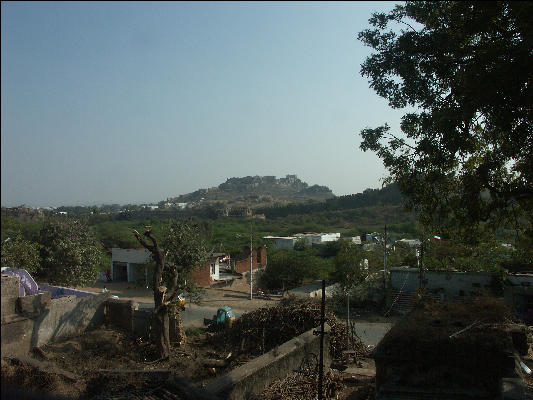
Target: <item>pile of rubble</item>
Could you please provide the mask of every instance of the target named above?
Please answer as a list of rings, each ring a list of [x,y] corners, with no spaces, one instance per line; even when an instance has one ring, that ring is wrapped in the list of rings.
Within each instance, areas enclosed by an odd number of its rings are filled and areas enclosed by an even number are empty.
[[[261,355],[303,333],[320,325],[320,304],[312,302],[298,302],[290,305],[282,305],[275,307],[263,308],[243,314],[240,318],[236,320],[231,328],[217,333],[214,337],[214,343],[253,355]],[[347,342],[347,330],[345,325],[337,320],[332,311],[326,310],[326,322],[330,328],[330,354],[333,359],[342,357],[344,350],[354,350],[359,357],[368,357],[368,349],[355,335]]]

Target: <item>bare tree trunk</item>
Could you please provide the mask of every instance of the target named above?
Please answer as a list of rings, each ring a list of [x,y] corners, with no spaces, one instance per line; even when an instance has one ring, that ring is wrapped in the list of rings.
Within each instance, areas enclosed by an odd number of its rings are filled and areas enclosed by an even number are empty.
[[[181,347],[181,346],[185,345],[186,337],[183,327],[180,310],[176,306],[171,314],[170,321],[170,335],[171,343],[174,343]]]
[[[162,307],[155,313],[156,329],[156,345],[158,349],[159,355],[161,359],[167,359],[170,355],[170,348],[169,325],[169,318],[168,307]]]
[[[152,241],[153,245],[147,243],[136,230],[133,231],[140,244],[152,253],[154,260],[156,264],[153,278],[155,325],[155,331],[157,335],[156,344],[161,359],[165,359],[169,357],[170,353],[169,318],[169,301],[166,301],[165,297],[167,290],[166,286],[162,286],[162,276],[165,265],[166,254],[161,251],[156,240],[151,231],[151,227],[146,227],[146,232],[143,234]]]

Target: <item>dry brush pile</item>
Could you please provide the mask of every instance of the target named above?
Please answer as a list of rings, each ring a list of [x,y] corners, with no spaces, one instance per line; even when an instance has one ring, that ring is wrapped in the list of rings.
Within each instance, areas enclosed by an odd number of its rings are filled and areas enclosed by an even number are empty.
[[[264,400],[281,400],[285,399],[300,400],[313,400],[317,398],[318,388],[317,389],[318,375],[316,369],[306,369],[306,370],[289,374],[284,378],[276,381],[259,395],[259,399]],[[334,375],[330,372],[324,374],[323,385],[323,397],[328,399],[331,398],[336,398],[337,395],[344,387],[339,377]]]
[[[320,325],[320,304],[308,301],[299,301],[289,305],[282,305],[275,307],[263,308],[244,314],[233,324],[232,328],[219,332],[213,337],[213,343],[225,346],[227,350],[233,350],[253,356],[261,355],[303,333]],[[332,311],[326,309],[326,322],[330,327],[330,354],[333,359],[340,358],[344,350],[351,349],[355,350],[359,356],[363,357],[369,355],[365,345],[356,337],[352,337],[348,344],[346,326],[337,320]]]

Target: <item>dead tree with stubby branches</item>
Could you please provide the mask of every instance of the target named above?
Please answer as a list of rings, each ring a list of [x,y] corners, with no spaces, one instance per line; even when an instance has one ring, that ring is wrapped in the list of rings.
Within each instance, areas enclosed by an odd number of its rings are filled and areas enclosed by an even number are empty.
[[[161,360],[170,356],[170,328],[169,313],[170,307],[178,301],[178,297],[182,289],[179,284],[180,274],[186,275],[200,262],[205,258],[206,254],[205,248],[196,225],[182,221],[173,221],[169,227],[168,233],[164,239],[162,245],[165,249],[162,249],[152,231],[151,227],[147,226],[143,236],[136,230],[132,231],[140,244],[151,252],[155,265],[153,277],[154,309],[154,326],[156,334],[155,340]],[[182,319],[178,315],[178,322]],[[150,243],[145,238],[149,239]]]

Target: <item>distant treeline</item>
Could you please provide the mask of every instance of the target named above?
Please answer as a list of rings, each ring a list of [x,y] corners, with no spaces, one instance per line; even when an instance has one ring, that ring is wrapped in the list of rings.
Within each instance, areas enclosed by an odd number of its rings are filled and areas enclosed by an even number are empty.
[[[343,210],[370,206],[383,205],[402,205],[403,198],[397,184],[394,183],[381,189],[367,189],[360,193],[336,197],[322,202],[300,204],[296,203],[283,206],[266,207],[257,209],[255,213],[263,214],[268,218],[272,218],[285,217],[294,214],[304,214],[317,212]]]

